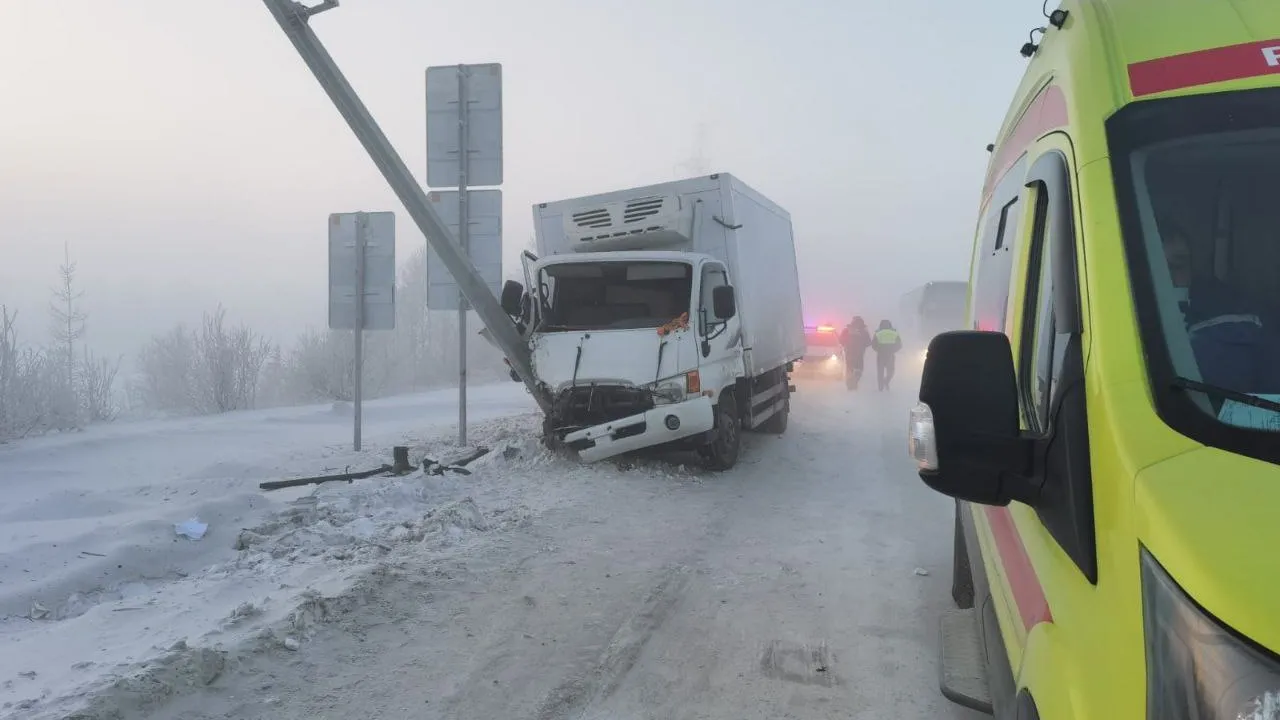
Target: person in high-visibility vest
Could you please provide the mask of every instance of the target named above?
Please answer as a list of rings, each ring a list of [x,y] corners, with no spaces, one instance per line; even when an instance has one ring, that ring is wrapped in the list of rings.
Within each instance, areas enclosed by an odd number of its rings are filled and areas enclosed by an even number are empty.
[[[895,354],[899,352],[902,346],[901,336],[889,320],[885,319],[880,322],[879,326],[872,339],[872,347],[876,354],[878,387],[880,391],[887,391],[894,374]]]

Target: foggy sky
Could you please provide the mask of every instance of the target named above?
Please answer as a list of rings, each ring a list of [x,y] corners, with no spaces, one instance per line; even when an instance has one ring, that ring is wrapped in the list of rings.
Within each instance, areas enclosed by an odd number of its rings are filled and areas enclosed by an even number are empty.
[[[716,170],[733,173],[792,212],[807,313],[812,320],[891,312],[902,292],[931,279],[965,279],[986,155],[1026,63],[1017,53],[1030,28],[1043,23],[1040,0],[994,0],[958,5],[932,0],[805,0],[751,5],[727,0],[581,0],[430,2],[419,0],[343,0],[343,6],[314,18],[313,27],[420,182],[425,176],[424,68],[434,64],[503,62],[505,122],[504,239],[508,274],[532,231],[531,204],[672,179],[697,152]],[[21,309],[20,329],[28,343],[47,340],[46,308],[65,242],[71,245],[90,317],[88,342],[103,353],[133,355],[147,337],[223,302],[232,317],[286,342],[307,325],[323,327],[326,319],[326,217],[331,212],[395,210],[401,260],[424,240],[260,0],[0,0],[0,303]]]

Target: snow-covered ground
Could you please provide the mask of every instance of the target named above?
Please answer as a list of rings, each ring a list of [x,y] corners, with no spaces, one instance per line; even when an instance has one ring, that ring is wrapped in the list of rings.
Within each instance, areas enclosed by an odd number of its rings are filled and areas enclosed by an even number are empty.
[[[912,391],[848,394],[837,384],[801,385],[786,436],[749,436],[739,468],[711,475],[675,456],[583,465],[548,454],[535,439],[539,420],[521,386],[513,383],[472,389],[470,441],[493,449],[467,476],[414,474],[263,493],[257,482],[372,467],[389,461],[391,445],[410,445],[413,460],[458,452],[452,444],[455,394],[450,391],[369,403],[365,453],[350,452],[350,416],[322,406],[192,420],[125,424],[0,448],[0,473],[6,493],[0,524],[0,700],[0,717],[177,720],[367,718],[801,718],[974,717],[946,703],[937,692],[936,615],[949,600],[950,505],[918,482],[904,453],[905,413]],[[173,524],[196,515],[210,527],[199,542],[175,536]]]
[[[458,452],[450,443],[456,417],[456,390],[378,400],[365,404],[362,452],[353,453],[351,408],[342,404],[227,414],[215,417],[122,423],[0,447],[0,646],[0,717],[55,717],[115,682],[128,684],[143,664],[186,644],[192,648],[233,645],[290,615],[306,592],[340,593],[395,543],[430,540],[449,541],[474,511],[455,476],[382,478],[265,492],[257,488],[264,481],[372,468],[391,461],[391,445],[410,444],[412,460]],[[535,408],[521,386],[510,383],[470,388],[469,415],[475,421],[511,417]],[[175,524],[191,518],[209,525],[198,542],[175,534]],[[488,441],[523,443],[529,434],[506,432],[501,422],[488,426]],[[144,679],[162,695],[174,681]]]

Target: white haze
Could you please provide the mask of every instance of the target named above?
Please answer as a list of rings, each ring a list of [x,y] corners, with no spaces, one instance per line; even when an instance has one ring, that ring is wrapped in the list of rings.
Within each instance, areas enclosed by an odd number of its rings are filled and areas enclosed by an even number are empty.
[[[439,3],[349,0],[312,24],[412,170],[424,178],[424,67],[462,62],[504,64],[506,166],[504,239],[508,274],[530,236],[532,203],[721,170],[734,173],[788,209],[795,223],[807,312],[812,319],[891,313],[901,293],[927,280],[964,279],[986,153],[1026,62],[1016,53],[1031,27],[1044,23],[1039,0],[992,0],[967,7],[931,0],[801,2],[753,9],[729,0],[626,2],[621,0]],[[195,325],[221,302],[229,318],[288,348],[300,333],[326,323],[325,217],[333,211],[396,210],[399,258],[405,262],[424,240],[260,1],[177,3],[166,0],[4,0],[0,12],[0,302],[19,311],[18,330],[26,344],[49,343],[48,304],[65,246],[70,248],[88,316],[86,342],[98,354],[134,362],[147,340],[180,322]]]

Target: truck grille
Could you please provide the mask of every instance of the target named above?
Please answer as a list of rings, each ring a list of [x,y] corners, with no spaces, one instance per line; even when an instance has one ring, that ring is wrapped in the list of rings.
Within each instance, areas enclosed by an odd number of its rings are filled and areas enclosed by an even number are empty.
[[[579,386],[564,390],[557,399],[553,411],[558,427],[585,427],[605,423],[648,411],[654,407],[653,395],[647,390],[632,387],[616,386]]]

